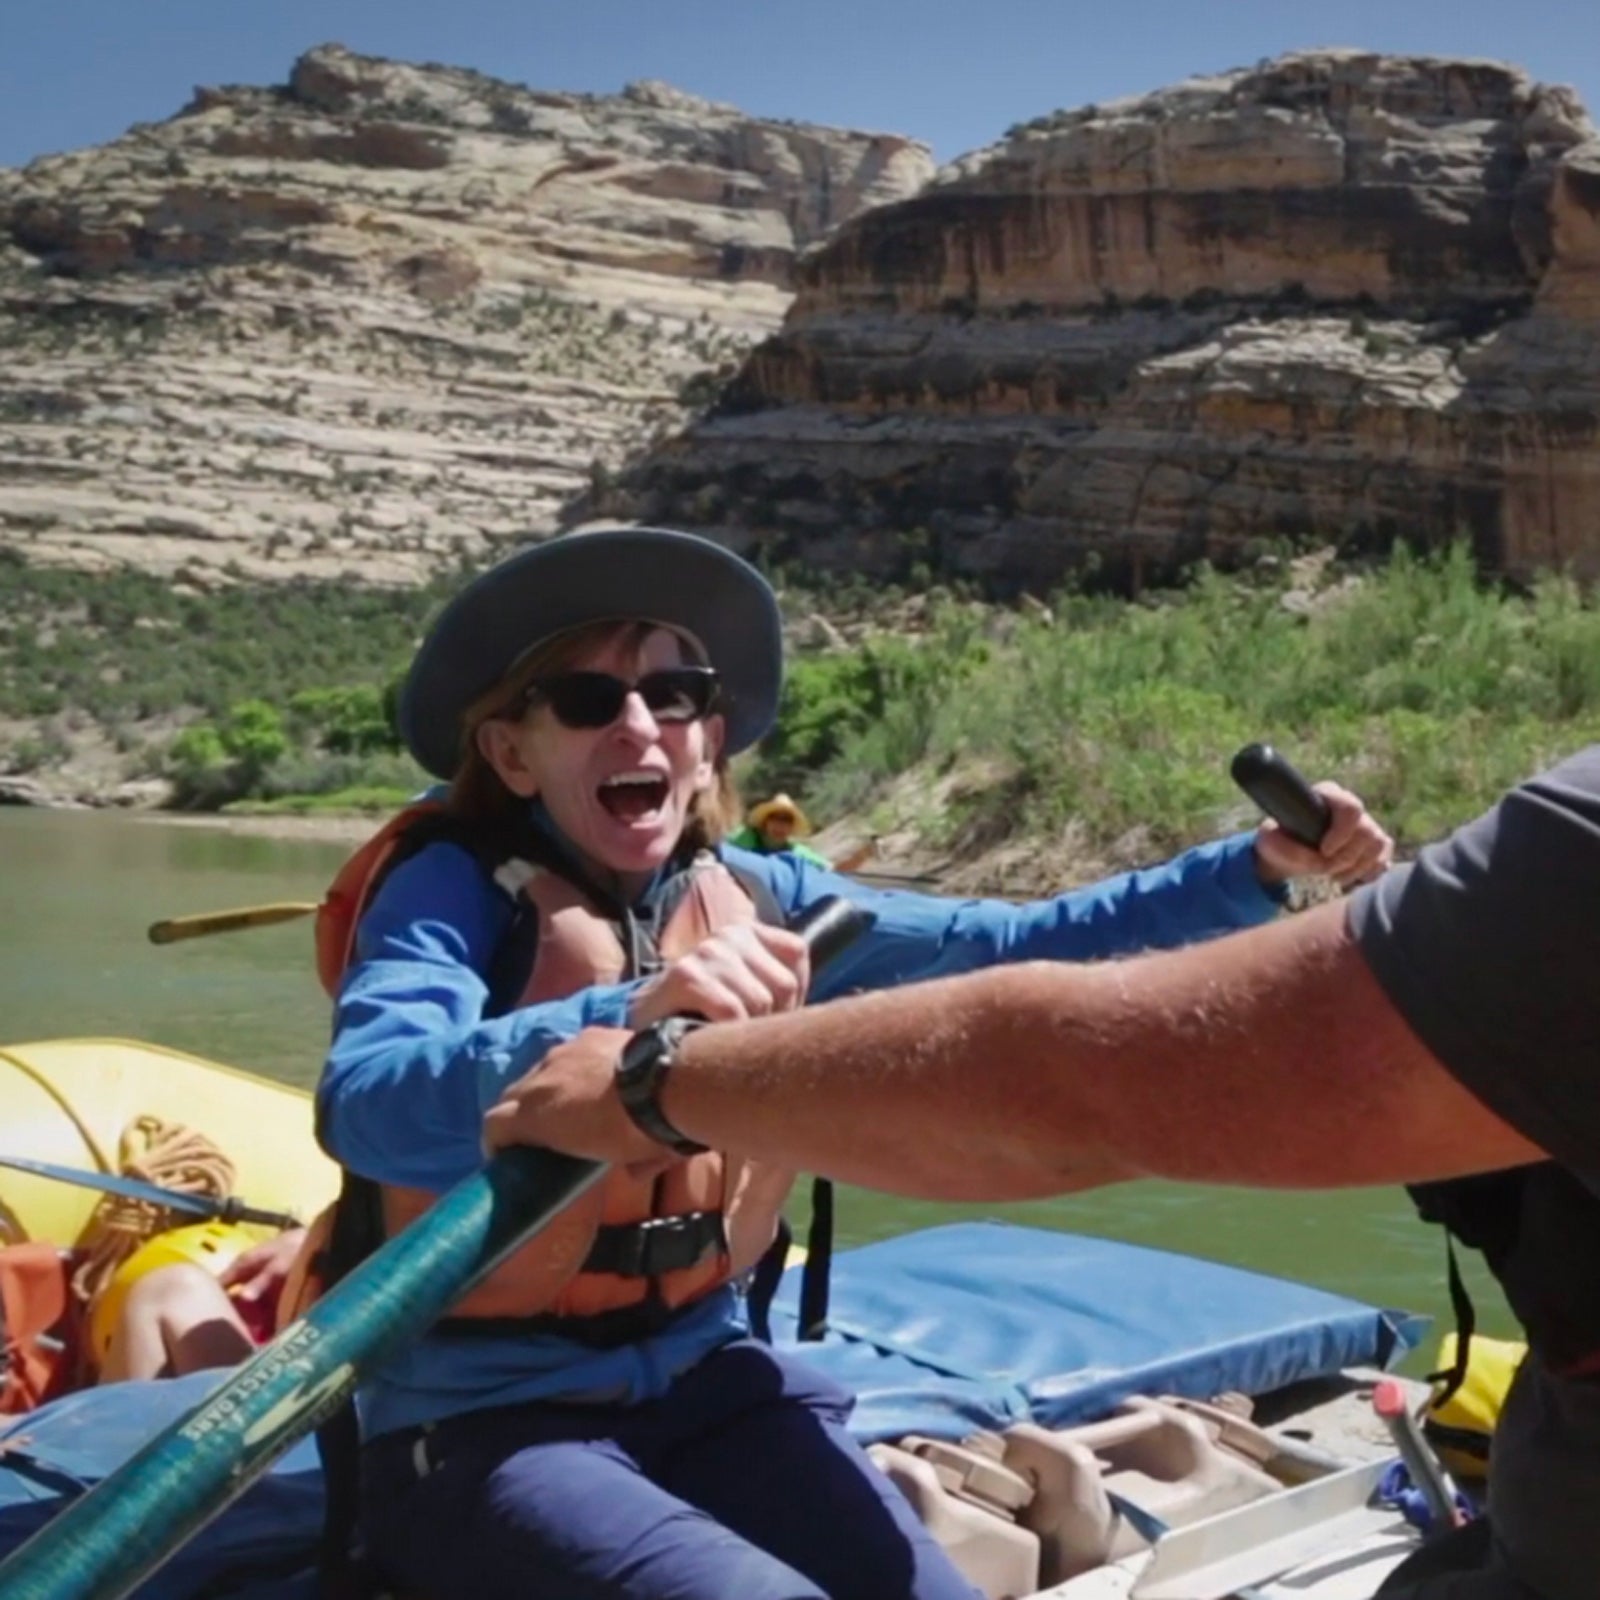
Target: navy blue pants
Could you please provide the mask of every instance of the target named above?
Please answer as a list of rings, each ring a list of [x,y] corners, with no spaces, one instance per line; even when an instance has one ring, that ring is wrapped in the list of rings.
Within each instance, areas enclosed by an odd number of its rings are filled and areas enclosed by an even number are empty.
[[[426,1430],[382,1436],[364,1451],[362,1526],[369,1555],[387,1581],[432,1600],[871,1600],[974,1600],[977,1595],[843,1426],[853,1403],[846,1392],[809,1368],[751,1340],[728,1345],[679,1377],[665,1398],[636,1408],[538,1404],[463,1414]]]

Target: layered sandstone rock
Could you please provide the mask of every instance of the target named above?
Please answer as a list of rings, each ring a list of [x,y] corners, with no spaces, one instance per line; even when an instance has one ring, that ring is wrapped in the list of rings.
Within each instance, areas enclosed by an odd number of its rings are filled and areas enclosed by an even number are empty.
[[[901,138],[758,120],[655,83],[635,84],[616,97],[542,93],[462,70],[375,61],[330,45],[300,58],[284,87],[201,89],[183,113],[96,149],[42,159],[0,178],[0,538],[42,559],[230,567],[263,576],[345,573],[400,580],[489,541],[550,529],[556,513],[652,437],[678,428],[789,304],[797,253],[861,209],[911,194],[933,171],[926,149]]]
[[[1600,576],[1600,144],[1575,96],[1496,64],[1315,51],[1123,102],[1050,116],[955,164],[916,197],[863,214],[808,259],[784,329],[755,351],[718,410],[633,472],[612,503],[635,514],[684,520],[841,568],[904,574],[927,567],[983,575],[1008,586],[1047,584],[1085,561],[1134,576],[1203,556],[1227,561],[1278,535],[1341,542],[1470,538],[1487,559],[1517,573],[1554,561]]]

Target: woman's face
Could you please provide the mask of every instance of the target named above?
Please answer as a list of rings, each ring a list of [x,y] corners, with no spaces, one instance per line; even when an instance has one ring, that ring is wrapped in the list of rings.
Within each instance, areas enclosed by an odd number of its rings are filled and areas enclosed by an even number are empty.
[[[638,693],[628,694],[614,720],[602,728],[565,727],[550,706],[536,700],[521,720],[491,719],[479,729],[479,748],[513,794],[541,797],[560,833],[587,861],[636,884],[651,876],[674,852],[683,834],[693,796],[713,785],[724,733],[722,718],[716,715],[679,722],[657,720]],[[624,626],[608,641],[598,643],[561,670],[608,673],[632,685],[652,671],[695,664],[677,635],[666,629],[653,630],[640,641]]]

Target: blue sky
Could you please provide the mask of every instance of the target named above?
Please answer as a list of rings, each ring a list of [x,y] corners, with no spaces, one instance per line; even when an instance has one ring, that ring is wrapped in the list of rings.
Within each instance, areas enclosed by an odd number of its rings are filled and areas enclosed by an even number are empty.
[[[197,84],[282,82],[296,54],[327,39],[373,54],[470,66],[537,87],[608,92],[637,77],[658,77],[757,113],[911,134],[947,159],[996,138],[1008,125],[1056,108],[1107,99],[1308,45],[1343,44],[1394,51],[1487,56],[1516,62],[1543,79],[1574,84],[1600,119],[1600,0],[1138,0],[731,0],[191,0],[0,0],[0,166],[109,139],[134,123],[176,113]]]

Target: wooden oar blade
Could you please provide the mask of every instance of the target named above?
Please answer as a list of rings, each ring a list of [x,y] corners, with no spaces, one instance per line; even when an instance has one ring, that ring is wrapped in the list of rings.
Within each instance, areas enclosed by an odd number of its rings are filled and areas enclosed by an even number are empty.
[[[184,916],[160,920],[148,926],[148,939],[154,944],[166,944],[192,938],[274,924],[310,915],[318,909],[318,902],[281,902]]]

